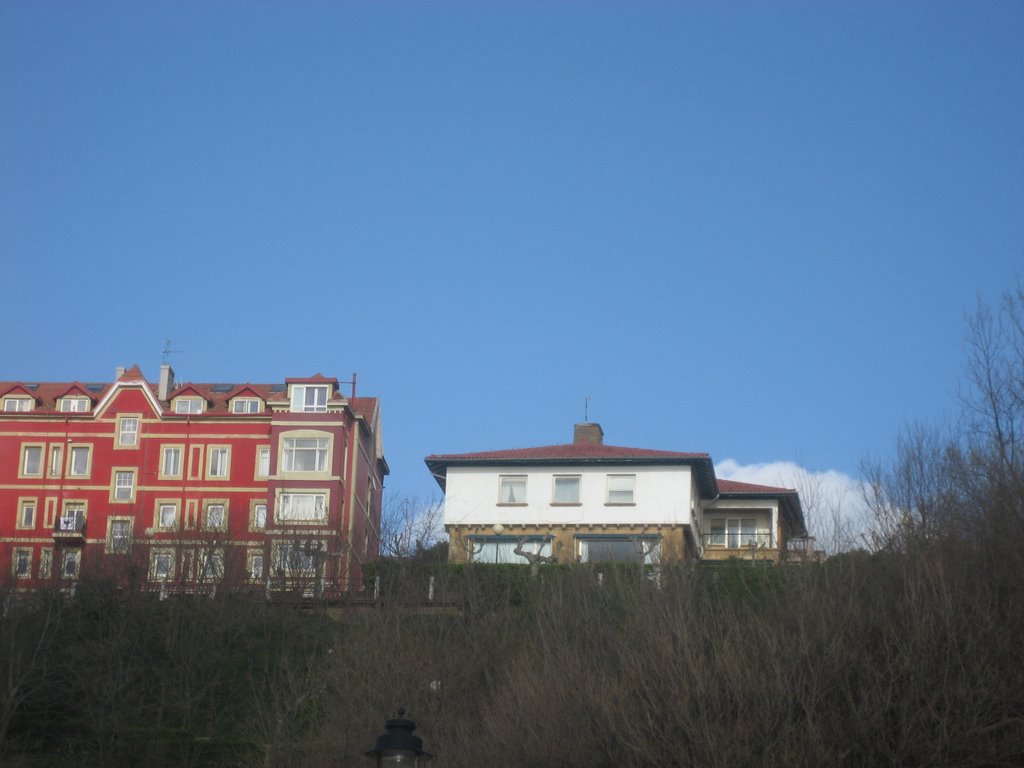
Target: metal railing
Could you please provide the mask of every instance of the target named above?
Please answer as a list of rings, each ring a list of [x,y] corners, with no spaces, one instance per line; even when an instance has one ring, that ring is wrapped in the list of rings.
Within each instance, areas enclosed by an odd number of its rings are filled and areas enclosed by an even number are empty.
[[[734,549],[738,550],[761,549],[775,549],[774,536],[769,532],[728,532],[726,533],[708,533],[702,534],[702,544],[705,549]]]
[[[84,533],[86,527],[85,514],[81,511],[64,512],[56,521],[54,525],[54,531],[60,533]]]

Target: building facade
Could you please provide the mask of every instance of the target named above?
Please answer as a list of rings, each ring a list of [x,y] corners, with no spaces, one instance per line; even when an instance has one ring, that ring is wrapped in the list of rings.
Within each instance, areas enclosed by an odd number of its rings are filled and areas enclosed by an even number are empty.
[[[216,587],[300,591],[304,594],[330,595],[361,587],[361,563],[377,557],[383,482],[388,470],[383,451],[378,399],[355,396],[355,376],[347,398],[336,379],[318,375],[272,384],[175,384],[172,368],[163,365],[158,383],[148,383],[137,366],[119,372],[111,383],[0,382],[0,567],[18,589],[53,585],[70,588],[86,572],[134,581],[162,590],[199,591]]]
[[[705,453],[685,453],[604,445],[602,427],[592,423],[576,425],[571,444],[478,453],[431,455],[425,462],[445,494],[444,522],[450,538],[449,559],[454,562],[527,562],[527,555],[536,555],[560,562],[642,561],[651,565],[659,562],[740,558],[779,562],[802,550],[807,534],[797,491],[716,479],[711,457]]]

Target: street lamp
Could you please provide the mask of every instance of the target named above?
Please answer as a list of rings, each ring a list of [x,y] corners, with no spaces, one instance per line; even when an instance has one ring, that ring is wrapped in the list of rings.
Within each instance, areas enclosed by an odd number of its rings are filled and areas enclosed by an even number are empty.
[[[397,718],[389,719],[386,723],[386,733],[377,737],[374,748],[364,753],[368,757],[375,758],[378,766],[407,766],[414,768],[431,759],[433,755],[423,750],[423,739],[413,735],[416,725],[414,721],[405,718],[405,709],[399,709]]]

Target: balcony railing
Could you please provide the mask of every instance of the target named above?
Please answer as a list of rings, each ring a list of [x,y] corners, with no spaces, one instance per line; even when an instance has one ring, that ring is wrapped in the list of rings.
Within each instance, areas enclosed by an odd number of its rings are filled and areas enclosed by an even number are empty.
[[[55,537],[65,537],[69,538],[84,537],[86,528],[85,514],[81,511],[64,512],[56,521],[54,525],[54,533]]]
[[[819,561],[823,560],[825,555],[824,551],[817,549],[815,536],[807,536],[799,538],[789,539],[786,544],[786,552],[789,559]]]
[[[775,549],[774,536],[769,532],[728,532],[726,533],[707,533],[702,535],[702,545],[706,549],[756,550]]]

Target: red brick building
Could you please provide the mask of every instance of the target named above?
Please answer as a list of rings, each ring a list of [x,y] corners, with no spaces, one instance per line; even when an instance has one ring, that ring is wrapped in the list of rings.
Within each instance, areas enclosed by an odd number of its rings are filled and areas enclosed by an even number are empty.
[[[272,384],[175,384],[172,368],[164,364],[157,384],[147,382],[138,367],[121,370],[113,383],[0,382],[0,569],[18,589],[49,585],[71,587],[83,574],[95,573],[164,590],[199,591],[218,585],[330,595],[361,587],[361,563],[377,557],[383,480],[388,471],[382,447],[378,399],[355,396],[355,381],[347,398],[336,379],[318,375]]]

